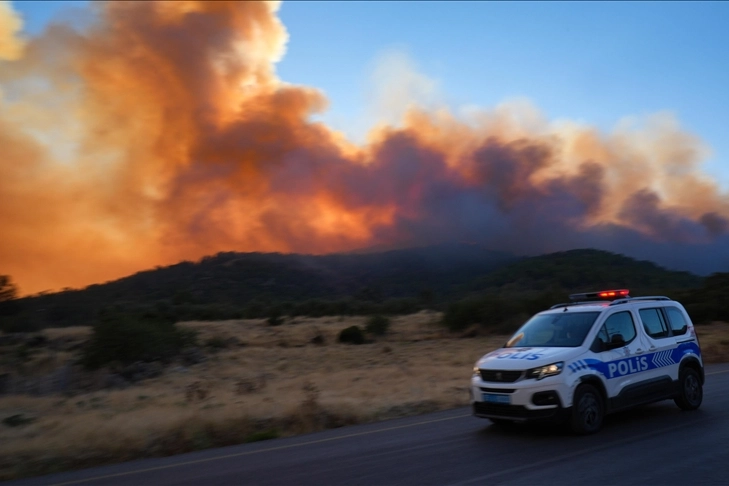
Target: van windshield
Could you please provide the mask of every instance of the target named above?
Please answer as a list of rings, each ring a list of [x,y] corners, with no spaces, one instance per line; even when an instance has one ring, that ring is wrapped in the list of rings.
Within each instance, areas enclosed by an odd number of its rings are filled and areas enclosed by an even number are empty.
[[[534,316],[521,327],[507,343],[504,347],[577,347],[581,345],[600,313],[596,312],[562,312],[558,313],[543,314]]]

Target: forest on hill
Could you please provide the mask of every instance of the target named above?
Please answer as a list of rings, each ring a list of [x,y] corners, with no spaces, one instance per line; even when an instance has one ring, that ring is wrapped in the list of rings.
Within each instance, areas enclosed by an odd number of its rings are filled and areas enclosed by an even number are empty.
[[[632,295],[661,294],[679,298],[693,308],[700,320],[713,320],[723,315],[718,303],[729,283],[728,274],[718,274],[705,278],[685,272],[667,270],[653,263],[599,250],[585,249],[568,251],[527,258],[487,250],[477,245],[450,244],[377,253],[315,255],[228,252],[145,271],[117,280],[80,289],[18,298],[0,298],[0,329],[7,331],[30,331],[45,328],[96,324],[101,314],[117,313],[157,313],[174,320],[213,320],[304,315],[405,314],[427,308],[444,311],[451,316],[467,308],[468,321],[481,322],[485,315],[520,316],[536,312],[557,301],[565,301],[569,293],[606,288],[630,288]]]

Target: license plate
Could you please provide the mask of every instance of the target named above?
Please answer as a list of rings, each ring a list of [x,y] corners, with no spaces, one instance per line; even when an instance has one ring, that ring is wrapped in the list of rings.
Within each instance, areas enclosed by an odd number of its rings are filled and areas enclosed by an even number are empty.
[[[505,404],[510,404],[510,396],[506,395],[487,393],[483,393],[482,398],[484,402],[496,403]]]

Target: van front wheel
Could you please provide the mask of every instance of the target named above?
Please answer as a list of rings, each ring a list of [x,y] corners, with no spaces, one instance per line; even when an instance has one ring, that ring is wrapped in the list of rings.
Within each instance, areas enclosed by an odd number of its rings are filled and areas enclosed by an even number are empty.
[[[573,399],[571,423],[571,428],[573,432],[582,435],[591,434],[597,432],[600,428],[603,421],[605,410],[602,397],[600,393],[594,386],[587,384],[582,384],[576,390]]]

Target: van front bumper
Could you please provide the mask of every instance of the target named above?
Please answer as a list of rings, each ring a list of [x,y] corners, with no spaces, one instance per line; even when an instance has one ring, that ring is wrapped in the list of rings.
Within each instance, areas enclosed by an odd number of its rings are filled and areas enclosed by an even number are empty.
[[[481,418],[490,418],[506,420],[511,420],[517,422],[560,421],[564,419],[568,416],[568,409],[558,406],[550,408],[530,409],[524,406],[492,403],[475,401],[472,404],[473,415]]]

